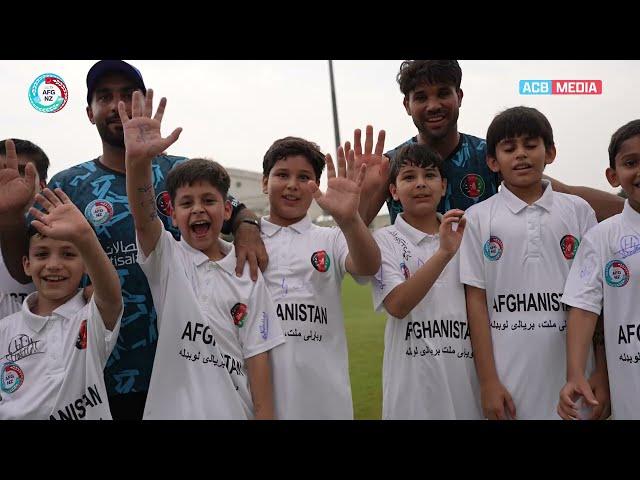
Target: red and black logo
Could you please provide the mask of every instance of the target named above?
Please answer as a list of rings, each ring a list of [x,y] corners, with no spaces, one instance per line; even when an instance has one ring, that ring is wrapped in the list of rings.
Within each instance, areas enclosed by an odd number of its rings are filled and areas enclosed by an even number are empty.
[[[579,240],[572,235],[566,235],[561,238],[560,244],[561,249],[563,256],[567,259],[573,259],[577,251],[579,244]]]
[[[321,272],[325,272],[329,269],[330,265],[330,260],[329,256],[326,251],[323,250],[313,253],[311,260],[312,265],[317,271]]]
[[[78,336],[76,342],[75,346],[79,349],[86,349],[87,345],[87,321],[86,319],[81,322],[81,324]]]
[[[463,194],[469,198],[476,199],[480,197],[484,194],[485,188],[485,183],[483,178],[477,174],[471,173],[464,176],[460,184],[460,188]]]
[[[248,308],[247,305],[241,303],[237,303],[231,308],[231,313],[233,320],[234,324],[239,327],[242,327],[248,312]]]
[[[157,195],[156,199],[156,203],[157,209],[160,213],[168,217],[171,217],[173,210],[171,201],[169,193],[167,191],[163,191]]]

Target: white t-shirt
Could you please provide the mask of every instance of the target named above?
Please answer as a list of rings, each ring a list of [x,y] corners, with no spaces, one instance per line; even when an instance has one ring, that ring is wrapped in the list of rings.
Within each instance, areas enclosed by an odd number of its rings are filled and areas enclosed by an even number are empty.
[[[245,359],[270,350],[285,341],[271,298],[261,274],[256,282],[251,281],[248,268],[240,279],[235,274],[236,258],[233,245],[220,240],[225,257],[219,261],[210,260],[204,253],[191,247],[184,241],[176,241],[169,232],[163,231],[153,252],[146,259],[138,243],[138,261],[148,280],[157,314],[159,332],[158,343],[143,419],[253,419],[253,406]]]
[[[568,305],[599,314],[604,306],[604,335],[612,408],[612,419],[640,419],[640,314],[638,295],[640,291],[640,214],[632,208],[627,199],[622,213],[604,221],[589,231],[582,242],[566,283],[563,300]]]
[[[103,370],[117,339],[120,326],[121,311],[113,331],[107,330],[93,298],[87,304],[80,289],[75,296],[46,317],[33,314],[31,310],[34,306],[37,293],[30,294],[22,304],[22,310],[4,319],[0,324],[0,397],[0,419],[50,419],[54,420],[111,419],[104,381]]]
[[[4,262],[1,250],[0,252],[0,320],[5,317],[11,314],[21,310],[22,303],[29,294],[35,291],[35,287],[33,283],[21,284],[11,277]]]
[[[459,279],[459,259],[457,254],[447,265],[425,297],[411,311],[405,318],[399,319],[389,314],[386,325],[383,367],[383,396],[382,419],[482,419],[478,381],[475,369],[466,312],[464,288]],[[439,247],[439,235],[429,235],[408,224],[400,213],[393,225],[378,230],[373,234],[381,250],[382,260],[381,268],[372,279],[373,304],[376,311],[385,311],[383,301],[392,290],[406,281],[434,255]]]
[[[348,249],[344,236],[338,228],[330,228],[313,225],[308,216],[299,222],[288,227],[283,227],[270,223],[264,216],[261,223],[262,237],[269,256],[269,263],[264,276],[277,308],[277,313],[288,341],[284,345],[274,350],[272,355],[274,380],[275,405],[278,419],[353,419],[353,408],[349,375],[347,347],[341,296],[341,289]]]
[[[553,192],[548,181],[543,181],[545,189],[541,198],[531,205],[527,205],[503,185],[498,194],[466,210],[467,223],[460,250],[460,277],[462,283],[486,290],[486,294],[495,363],[499,379],[514,399],[517,419],[560,419],[556,410],[560,391],[566,381],[566,322],[568,309],[561,301],[564,284],[579,244],[585,233],[596,224],[595,213],[585,201],[576,196]],[[591,355],[588,371],[592,369]]]

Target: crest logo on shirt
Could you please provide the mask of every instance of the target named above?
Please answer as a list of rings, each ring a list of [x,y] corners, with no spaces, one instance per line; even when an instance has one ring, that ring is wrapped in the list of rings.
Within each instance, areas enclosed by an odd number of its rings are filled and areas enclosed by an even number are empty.
[[[6,393],[14,393],[24,382],[24,374],[21,368],[16,363],[10,362],[3,365],[0,374],[0,390]]]
[[[86,319],[81,322],[81,323],[77,339],[75,345],[78,349],[82,349],[80,350],[86,349],[87,345],[87,321]]]
[[[84,213],[86,218],[95,226],[102,225],[110,220],[114,214],[114,209],[112,204],[106,200],[102,199],[95,199],[86,206]]]
[[[410,272],[408,268],[404,262],[401,262],[400,264],[400,268],[404,276],[405,280],[409,279],[410,275]]]
[[[574,236],[569,234],[562,237],[560,244],[561,250],[565,258],[569,260],[574,258],[580,243],[578,239]]]
[[[311,264],[317,271],[321,272],[325,272],[329,269],[330,265],[330,258],[326,251],[322,250],[314,253],[311,258]]]
[[[476,199],[482,196],[485,190],[485,183],[483,177],[475,173],[471,173],[464,176],[461,181],[460,186],[461,191],[465,196],[469,198]]]
[[[502,254],[503,250],[503,244],[501,240],[496,236],[490,236],[490,239],[486,241],[483,248],[484,256],[490,261],[495,261],[499,260]]]
[[[628,267],[620,260],[615,259],[608,262],[605,267],[604,270],[605,277],[607,284],[613,287],[622,287],[628,283],[630,277],[630,273]]]
[[[244,321],[248,313],[248,309],[247,305],[241,303],[237,303],[231,308],[231,313],[233,320],[234,324],[240,328],[244,325]]]
[[[163,191],[156,196],[156,206],[158,211],[165,216],[170,217],[172,214],[173,210],[170,196],[167,191]]]

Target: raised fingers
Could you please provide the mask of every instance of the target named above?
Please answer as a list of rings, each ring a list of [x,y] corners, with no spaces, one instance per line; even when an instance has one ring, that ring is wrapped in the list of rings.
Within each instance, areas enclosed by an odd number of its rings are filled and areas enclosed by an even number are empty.
[[[384,151],[384,146],[386,133],[385,130],[380,130],[378,135],[378,139],[375,148],[375,152],[373,152],[377,155],[382,155]]]

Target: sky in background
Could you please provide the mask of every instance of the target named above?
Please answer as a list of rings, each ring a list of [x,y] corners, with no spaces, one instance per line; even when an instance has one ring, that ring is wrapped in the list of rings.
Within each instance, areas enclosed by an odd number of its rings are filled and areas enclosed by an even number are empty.
[[[260,171],[263,155],[274,140],[291,135],[314,141],[326,152],[335,153],[328,61],[248,61],[161,61],[127,60],[142,72],[147,88],[153,87],[157,99],[166,95],[168,103],[163,122],[164,136],[180,125],[184,132],[168,153],[190,157],[201,156],[212,158],[229,167]],[[613,192],[603,175],[608,163],[607,149],[611,135],[621,125],[640,116],[640,96],[634,93],[640,78],[640,61],[489,61],[461,60],[463,98],[458,125],[460,131],[484,138],[491,119],[504,108],[521,105],[538,108],[548,117],[553,128],[558,154],[555,162],[545,172],[567,184],[590,186]],[[86,116],[86,72],[96,60],[26,61],[0,61],[0,91],[4,93],[0,122],[0,137],[27,138],[42,147],[51,159],[50,176],[66,168],[96,157],[101,153],[101,143],[97,131]],[[333,61],[341,139],[352,139],[354,129],[372,125],[387,132],[386,151],[416,134],[416,129],[402,106],[402,97],[395,79],[401,60]],[[567,95],[525,96],[518,93],[518,82],[522,79],[578,79],[603,80],[603,95]],[[63,78],[69,90],[69,101],[61,111],[51,114],[37,112],[30,104],[27,95],[30,84],[42,73],[55,73]]]

